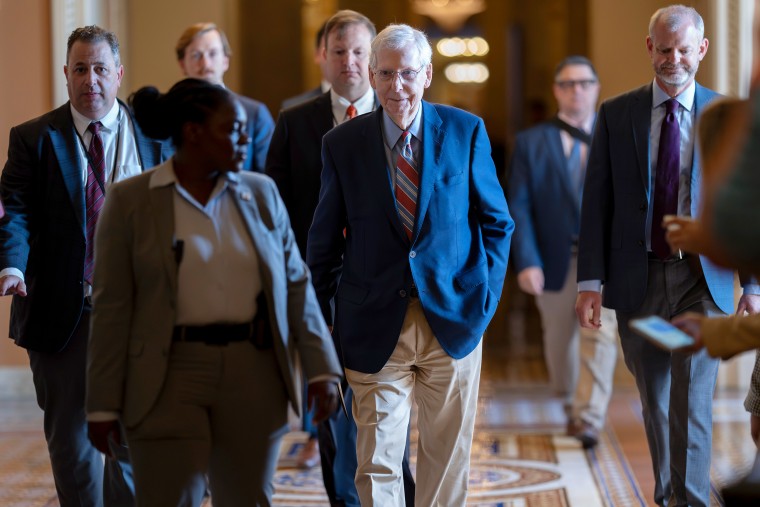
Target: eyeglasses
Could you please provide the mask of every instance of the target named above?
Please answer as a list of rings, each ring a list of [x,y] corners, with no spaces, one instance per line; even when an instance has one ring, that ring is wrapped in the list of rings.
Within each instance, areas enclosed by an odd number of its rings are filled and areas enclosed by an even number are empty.
[[[386,70],[379,70],[373,71],[374,76],[382,81],[391,81],[395,75],[398,75],[401,81],[409,83],[414,81],[422,70],[427,65],[424,64],[416,70],[412,69],[406,69],[398,71]]]
[[[599,81],[592,79],[588,79],[586,80],[574,80],[558,81],[554,83],[563,90],[569,90],[573,89],[578,85],[582,90],[586,90],[597,83]]]

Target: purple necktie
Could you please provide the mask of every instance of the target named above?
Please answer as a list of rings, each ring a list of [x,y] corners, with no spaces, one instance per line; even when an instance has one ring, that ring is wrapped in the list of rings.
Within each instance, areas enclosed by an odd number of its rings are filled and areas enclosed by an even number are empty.
[[[680,147],[681,141],[680,128],[676,114],[679,104],[675,99],[671,98],[666,103],[666,113],[662,123],[661,130],[656,170],[651,235],[651,243],[652,251],[661,259],[667,259],[671,254],[671,250],[665,238],[665,230],[662,226],[663,216],[668,215],[673,215],[677,213],[680,163]]]
[[[94,266],[94,236],[97,220],[104,203],[105,162],[103,141],[99,133],[102,126],[101,122],[92,122],[87,129],[92,132],[92,137],[88,152],[88,169],[85,193],[86,215],[86,246],[84,272],[84,279],[92,285]]]

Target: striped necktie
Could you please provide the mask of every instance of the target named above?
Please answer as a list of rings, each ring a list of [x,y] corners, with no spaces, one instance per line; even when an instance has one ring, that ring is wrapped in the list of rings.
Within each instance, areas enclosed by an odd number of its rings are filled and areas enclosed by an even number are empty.
[[[101,122],[92,122],[87,129],[92,132],[92,138],[87,152],[88,164],[87,180],[85,191],[86,217],[86,246],[84,272],[84,279],[92,286],[94,267],[94,234],[98,218],[104,203],[105,164],[104,147],[100,132],[102,126]]]
[[[399,216],[409,239],[411,240],[414,228],[416,212],[419,181],[419,173],[414,160],[411,145],[411,140],[412,134],[408,131],[403,131],[402,136],[403,146],[397,158],[396,165],[396,180],[395,191]]]

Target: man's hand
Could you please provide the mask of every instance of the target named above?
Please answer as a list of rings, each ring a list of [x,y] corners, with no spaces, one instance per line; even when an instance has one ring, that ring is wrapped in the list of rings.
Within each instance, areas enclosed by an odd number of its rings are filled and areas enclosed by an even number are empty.
[[[760,449],[760,415],[751,414],[750,420],[750,424],[751,436],[757,448]]]
[[[526,293],[535,296],[542,295],[545,281],[543,270],[539,267],[529,267],[520,271],[517,276],[518,286]]]
[[[760,295],[748,294],[743,294],[740,298],[737,307],[736,315],[740,316],[744,315],[745,312],[750,315],[760,313]]]
[[[27,295],[25,282],[15,275],[8,275],[0,278],[0,296],[10,295],[14,295],[14,294],[25,297]]]
[[[706,316],[693,312],[688,312],[674,318],[671,323],[689,335],[694,339],[694,344],[690,346],[679,349],[679,351],[692,353],[697,351],[704,347],[704,344],[701,338],[701,325]]]
[[[110,458],[114,457],[108,442],[109,438],[116,444],[121,445],[120,428],[117,420],[98,422],[88,421],[88,438],[96,449]]]
[[[339,400],[338,387],[336,381],[319,381],[308,384],[308,404],[310,410],[314,410],[313,422],[318,423],[328,418],[338,407]]]
[[[601,316],[602,300],[600,292],[592,291],[582,291],[578,293],[576,304],[576,313],[581,327],[592,329],[599,329],[601,326]]]

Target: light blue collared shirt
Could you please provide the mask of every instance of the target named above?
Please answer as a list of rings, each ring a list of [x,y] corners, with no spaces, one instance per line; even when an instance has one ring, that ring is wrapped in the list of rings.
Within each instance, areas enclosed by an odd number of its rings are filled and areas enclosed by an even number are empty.
[[[397,126],[384,109],[382,119],[383,119],[382,128],[387,167],[389,174],[389,179],[392,192],[395,192],[396,165],[396,161],[404,146],[398,144],[404,130]],[[422,154],[423,130],[421,126],[422,118],[422,106],[420,102],[417,114],[407,130],[412,134],[411,144],[413,159],[421,175],[422,165]]]

